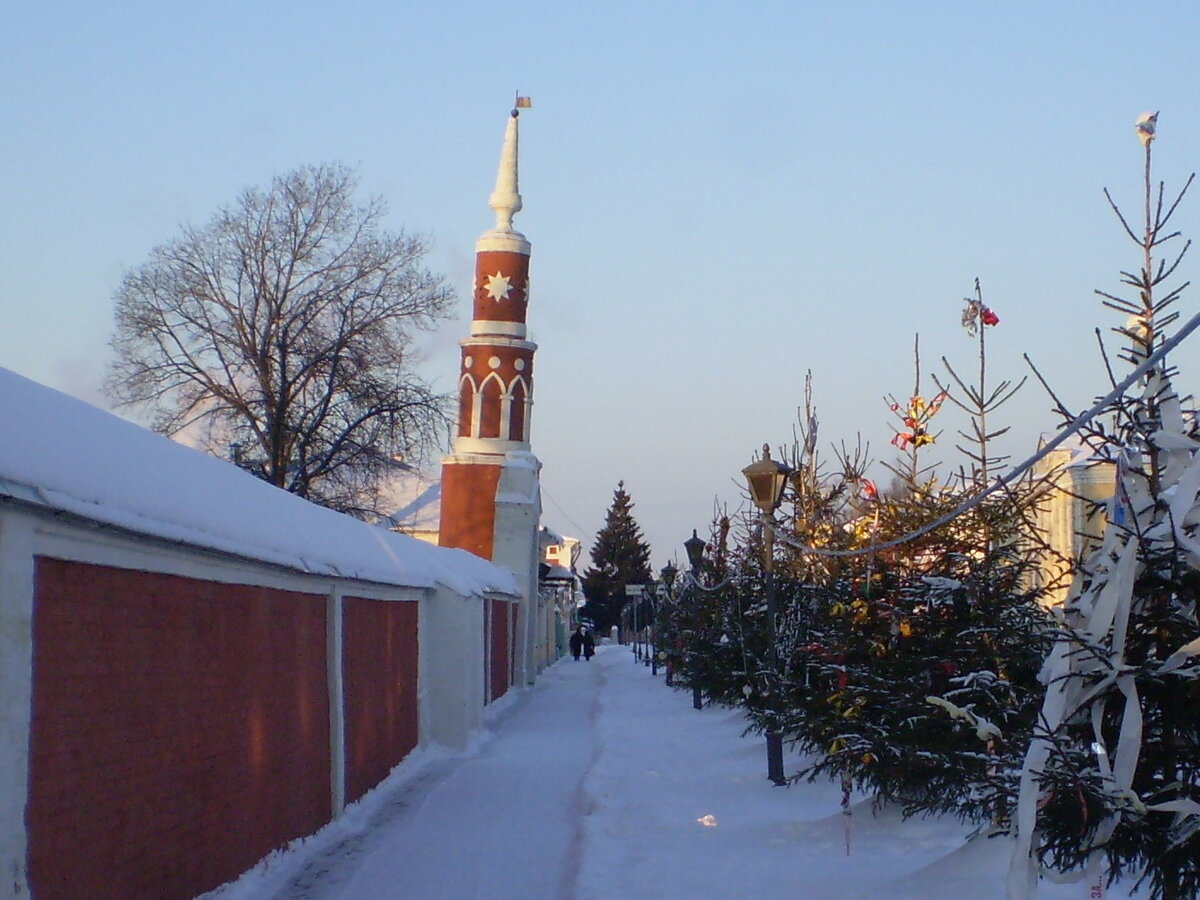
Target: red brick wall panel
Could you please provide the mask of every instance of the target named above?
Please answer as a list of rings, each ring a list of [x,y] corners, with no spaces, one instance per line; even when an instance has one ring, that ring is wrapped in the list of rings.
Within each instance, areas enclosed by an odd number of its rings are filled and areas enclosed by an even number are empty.
[[[510,618],[512,614],[512,605],[506,601],[489,600],[490,612],[490,695],[493,701],[498,699],[506,693],[511,683],[511,631]]]
[[[346,766],[346,802],[353,802],[378,783],[418,744],[418,608],[416,602],[390,602],[348,597],[343,600],[343,691],[345,698]]]
[[[36,570],[29,803],[27,809],[30,885],[38,899],[188,898],[237,876],[273,849],[323,826],[330,814],[329,701],[326,668],[325,597],[39,558]]]
[[[491,321],[526,322],[526,315],[530,256],[512,251],[479,251],[476,255],[476,272],[473,302],[473,318],[478,321]],[[498,298],[488,290],[492,276],[496,275],[507,276],[510,289],[504,298]]]
[[[440,546],[464,549],[486,559],[492,559],[495,524],[495,497],[501,472],[500,465],[446,464],[442,469],[441,505],[439,539]]]
[[[479,433],[479,437],[489,439],[496,439],[501,438],[501,414],[503,387],[498,378],[490,377],[484,380],[480,389],[481,395]]]

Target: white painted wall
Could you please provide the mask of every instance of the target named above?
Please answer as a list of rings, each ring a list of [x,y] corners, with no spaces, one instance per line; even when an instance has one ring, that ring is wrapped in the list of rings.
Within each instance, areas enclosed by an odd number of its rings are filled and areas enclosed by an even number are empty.
[[[492,562],[511,571],[514,575],[522,598],[518,606],[516,653],[516,681],[518,685],[532,684],[537,673],[535,657],[539,629],[544,622],[537,614],[538,580],[538,565],[541,559],[539,536],[541,509],[539,476],[541,464],[531,452],[509,452],[506,456],[497,487],[495,527]]]
[[[327,679],[330,702],[329,718],[330,734],[330,781],[332,818],[339,818],[345,809],[345,724],[343,662],[343,637],[344,633],[343,606],[344,593],[340,585],[333,585],[329,593],[326,606],[326,649]]]
[[[420,643],[419,682],[421,740],[457,750],[466,749],[473,735],[482,727],[482,717],[485,700],[485,601],[478,597],[464,597],[442,588],[428,594],[420,607],[419,622]]]
[[[32,642],[32,604],[34,584],[33,523],[30,517],[12,512],[0,515],[0,896],[27,897],[25,809],[28,789],[29,739],[31,702]]]

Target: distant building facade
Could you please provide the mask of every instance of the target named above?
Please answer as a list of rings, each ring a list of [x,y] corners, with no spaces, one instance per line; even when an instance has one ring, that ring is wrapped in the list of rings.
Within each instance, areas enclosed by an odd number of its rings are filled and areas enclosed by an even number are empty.
[[[1035,529],[1043,550],[1038,576],[1045,593],[1041,601],[1048,606],[1061,605],[1068,597],[1077,574],[1079,563],[1099,542],[1107,523],[1104,509],[1115,490],[1115,468],[1111,463],[1096,459],[1088,447],[1077,439],[1066,443],[1052,451],[1036,465],[1033,473],[1036,479],[1044,479],[1049,487],[1048,494],[1039,507],[1035,521]]]
[[[564,537],[543,526],[540,533],[543,560],[539,570],[539,613],[543,620],[542,641],[537,648],[538,666],[543,667],[566,654],[569,635],[576,623],[578,607],[583,603],[581,581],[576,570],[576,565],[582,549],[581,542],[577,538]]]

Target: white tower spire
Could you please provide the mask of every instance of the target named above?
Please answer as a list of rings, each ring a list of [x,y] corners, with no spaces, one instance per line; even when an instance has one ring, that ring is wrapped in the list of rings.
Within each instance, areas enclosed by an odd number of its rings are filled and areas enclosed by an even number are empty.
[[[512,219],[522,208],[522,200],[518,187],[518,110],[514,108],[508,121],[494,190],[489,198],[489,205],[496,215],[495,231],[504,232],[515,232]]]

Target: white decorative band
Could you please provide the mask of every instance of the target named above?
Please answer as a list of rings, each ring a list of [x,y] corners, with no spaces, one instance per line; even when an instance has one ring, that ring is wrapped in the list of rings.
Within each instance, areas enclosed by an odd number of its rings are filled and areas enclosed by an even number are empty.
[[[480,236],[475,245],[476,252],[511,252],[527,256],[531,255],[531,245],[520,232],[489,231]]]
[[[537,343],[499,335],[489,337],[470,337],[460,341],[460,346],[464,348],[477,347],[505,347],[535,352],[538,347]]]
[[[513,451],[529,451],[531,446],[528,442],[513,441],[488,438],[458,437],[454,438],[453,453],[454,457],[479,455],[486,456],[502,456]]]
[[[527,333],[526,325],[522,323],[492,320],[474,320],[471,325],[471,335],[476,336],[492,334],[520,338],[525,338]]]

